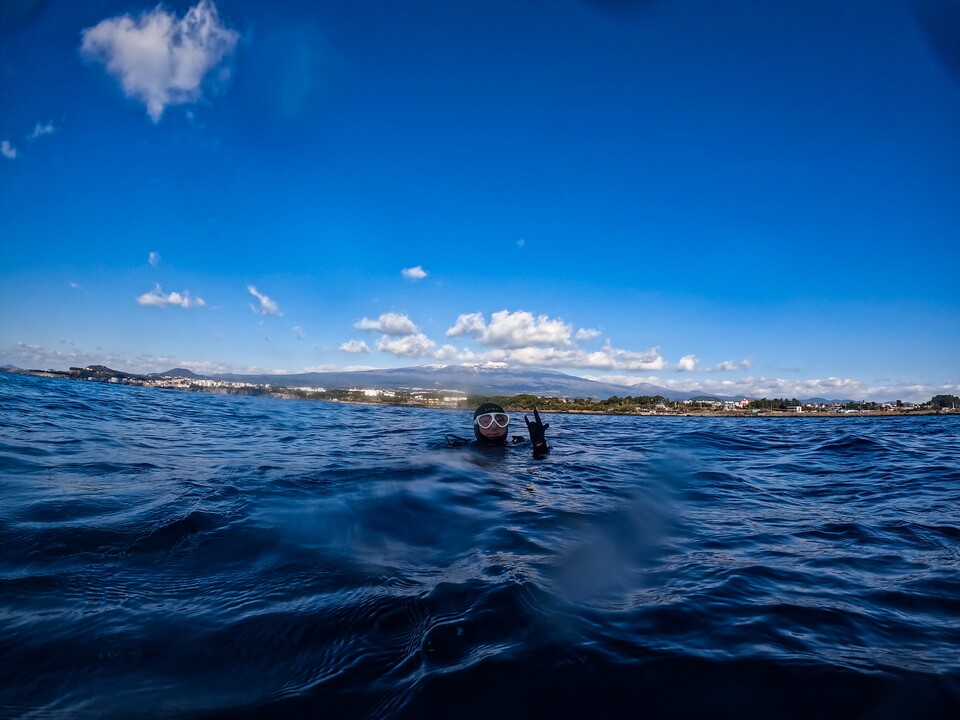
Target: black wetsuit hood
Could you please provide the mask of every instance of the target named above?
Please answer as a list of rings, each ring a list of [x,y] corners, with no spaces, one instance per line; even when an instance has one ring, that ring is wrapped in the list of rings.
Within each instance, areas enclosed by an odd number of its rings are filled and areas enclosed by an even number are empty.
[[[487,438],[481,434],[478,425],[474,422],[473,429],[478,443],[490,445],[498,445],[505,444],[509,433],[505,433],[502,438],[495,439]],[[487,402],[480,405],[475,411],[473,416],[474,420],[478,416],[485,413],[502,413],[506,414],[504,409],[499,404]]]

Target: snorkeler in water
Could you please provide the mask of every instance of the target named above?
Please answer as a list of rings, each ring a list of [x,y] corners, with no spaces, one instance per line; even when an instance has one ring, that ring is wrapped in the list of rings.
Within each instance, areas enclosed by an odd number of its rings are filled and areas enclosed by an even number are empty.
[[[510,417],[500,405],[488,402],[480,405],[474,413],[473,426],[477,445],[484,446],[506,445],[507,441]],[[534,408],[534,418],[532,422],[525,414],[524,419],[527,427],[535,458],[543,458],[550,450],[545,438],[545,432],[549,427],[549,423],[543,424],[538,410]],[[454,446],[470,444],[470,440],[448,433],[447,440]],[[511,444],[525,443],[526,439],[518,435],[513,435]]]

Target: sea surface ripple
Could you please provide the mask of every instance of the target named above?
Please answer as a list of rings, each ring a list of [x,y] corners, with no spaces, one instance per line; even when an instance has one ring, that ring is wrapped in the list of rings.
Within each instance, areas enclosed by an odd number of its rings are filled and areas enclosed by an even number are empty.
[[[255,718],[260,717],[495,718],[638,716],[912,718],[960,718],[960,416],[903,418],[693,418],[551,415],[551,455],[535,461],[528,445],[490,451],[445,446],[444,432],[470,435],[470,412],[245,398],[2,374],[0,378],[0,716],[12,718]]]

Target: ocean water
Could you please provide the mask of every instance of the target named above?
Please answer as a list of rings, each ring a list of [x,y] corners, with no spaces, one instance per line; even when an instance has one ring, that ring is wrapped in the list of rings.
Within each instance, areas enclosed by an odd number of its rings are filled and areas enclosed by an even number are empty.
[[[527,446],[488,451],[445,447],[444,432],[470,435],[470,413],[221,396],[0,374],[0,718],[251,718],[264,717],[493,718],[569,717],[958,718],[960,706],[960,417],[732,419],[550,415],[552,454],[536,461]]]

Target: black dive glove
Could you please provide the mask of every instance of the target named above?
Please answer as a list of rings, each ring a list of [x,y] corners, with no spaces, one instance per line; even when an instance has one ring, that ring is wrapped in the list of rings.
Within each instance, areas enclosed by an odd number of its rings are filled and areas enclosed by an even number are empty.
[[[538,411],[535,407],[533,410],[535,418],[533,422],[525,415],[524,419],[527,426],[535,457],[546,455],[549,450],[545,437],[545,432],[549,427],[549,423],[544,424],[541,419]]]

